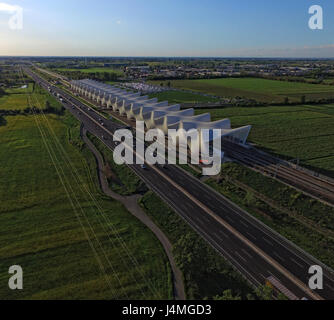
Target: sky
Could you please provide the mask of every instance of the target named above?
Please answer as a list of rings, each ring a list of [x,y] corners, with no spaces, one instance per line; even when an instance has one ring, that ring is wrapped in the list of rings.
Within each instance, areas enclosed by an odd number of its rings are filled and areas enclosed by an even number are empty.
[[[207,57],[307,57],[318,58],[334,57],[334,0],[97,0],[93,1],[85,0],[0,0],[0,55],[39,56],[165,56],[180,57],[184,56]],[[310,30],[308,23],[311,16],[308,11],[311,5],[321,5],[323,9],[323,30]],[[8,11],[13,6],[23,7],[23,29],[13,30],[8,23],[13,14]]]

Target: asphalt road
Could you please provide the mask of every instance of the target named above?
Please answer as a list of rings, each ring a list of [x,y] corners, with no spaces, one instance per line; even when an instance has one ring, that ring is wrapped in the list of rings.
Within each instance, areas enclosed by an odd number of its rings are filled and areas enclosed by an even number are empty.
[[[154,191],[158,194],[223,256],[254,285],[264,285],[267,277],[274,276],[285,286],[299,298],[334,300],[334,272],[276,233],[197,179],[176,166],[169,166],[162,168],[155,166],[144,170],[138,165],[130,165],[131,169]],[[91,133],[101,138],[112,151],[115,146],[112,135],[115,131],[123,126],[103,118],[104,126],[100,126],[99,116],[93,109],[88,110],[87,106],[58,88],[52,88],[68,99],[64,104],[76,118],[80,120]],[[308,281],[311,276],[307,272],[312,265],[321,265],[324,270],[324,289],[312,291],[308,289]],[[42,81],[39,77],[34,76],[36,81]],[[43,87],[48,88],[48,84],[44,82]]]

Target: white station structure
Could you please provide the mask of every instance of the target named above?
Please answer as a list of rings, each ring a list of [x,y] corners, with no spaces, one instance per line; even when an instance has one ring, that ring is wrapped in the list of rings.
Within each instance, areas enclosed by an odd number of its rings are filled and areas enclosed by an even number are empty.
[[[208,140],[208,137],[204,138],[200,131],[204,129],[211,130],[220,129],[221,137],[237,144],[245,145],[251,129],[251,125],[238,128],[232,129],[230,119],[225,119],[212,122],[210,113],[195,116],[195,110],[191,109],[181,110],[181,105],[169,105],[168,101],[159,102],[157,98],[150,98],[147,96],[143,96],[139,93],[130,91],[89,79],[77,80],[71,81],[71,90],[95,102],[104,108],[112,110],[129,119],[140,121],[144,121],[147,129],[161,129],[167,136],[169,128],[182,132],[194,130],[198,130],[200,139]]]

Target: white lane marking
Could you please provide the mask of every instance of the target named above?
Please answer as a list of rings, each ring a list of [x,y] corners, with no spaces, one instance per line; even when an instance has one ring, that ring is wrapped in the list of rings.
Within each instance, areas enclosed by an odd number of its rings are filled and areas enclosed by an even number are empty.
[[[249,225],[242,220],[240,220],[240,223],[244,225],[245,227],[249,228]]]
[[[261,238],[270,245],[273,246],[273,243],[264,237]]]
[[[278,253],[274,251],[273,254],[278,258],[283,261],[285,261],[285,259],[281,257]]]
[[[261,273],[259,273],[259,277],[260,276],[265,280],[268,278],[266,277]]]
[[[249,252],[244,249],[241,250],[251,259],[253,259],[253,257]]]
[[[226,216],[222,219],[225,219],[229,221],[231,223],[235,222],[230,218],[231,217]]]
[[[327,284],[326,283],[327,288],[328,288],[332,291],[334,291],[334,288]]]
[[[235,251],[235,254],[245,262],[247,263],[248,262],[246,258],[243,256],[238,253],[240,252]]]
[[[257,240],[257,238],[249,232],[246,232],[247,235],[255,240]]]
[[[229,235],[224,232],[220,230],[219,229],[219,233],[225,237],[225,238],[229,239],[230,238]]]
[[[291,258],[291,261],[298,265],[299,267],[304,269],[304,266],[302,265],[293,258]]]
[[[213,235],[220,240],[221,240],[221,237],[215,232],[214,231]]]

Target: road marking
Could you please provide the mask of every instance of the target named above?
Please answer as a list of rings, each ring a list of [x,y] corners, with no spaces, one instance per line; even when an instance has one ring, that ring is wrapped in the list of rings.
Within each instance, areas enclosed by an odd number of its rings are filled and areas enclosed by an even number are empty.
[[[280,260],[285,261],[285,259],[281,257],[278,253],[274,251],[273,254],[280,259]]]
[[[293,258],[291,258],[291,261],[298,265],[299,267],[304,269],[304,266],[302,265]]]
[[[261,273],[258,274],[265,280],[268,278],[266,277]]]
[[[255,240],[257,240],[257,238],[249,232],[246,232],[247,235]]]
[[[247,263],[248,262],[246,258],[245,260],[245,256],[244,258],[243,256],[238,253],[240,252],[235,251],[235,254],[245,262]]]
[[[244,225],[245,227],[249,228],[249,225],[242,220],[240,220],[240,223]]]
[[[327,284],[325,285],[332,291],[334,291],[334,288]]]
[[[253,256],[248,252],[244,249],[241,250],[251,259],[253,259]]]
[[[263,240],[269,244],[269,245],[274,246],[273,243],[264,237],[262,237]]]
[[[215,232],[212,234],[215,236],[220,240],[221,240],[221,237]]]
[[[225,238],[229,239],[230,238],[229,235],[224,232],[220,230],[219,229],[219,233],[225,237]]]
[[[226,216],[223,218],[227,220],[231,223],[235,222],[230,218],[231,217]]]

